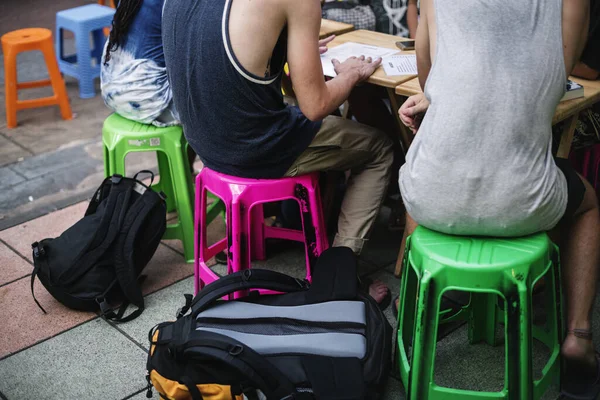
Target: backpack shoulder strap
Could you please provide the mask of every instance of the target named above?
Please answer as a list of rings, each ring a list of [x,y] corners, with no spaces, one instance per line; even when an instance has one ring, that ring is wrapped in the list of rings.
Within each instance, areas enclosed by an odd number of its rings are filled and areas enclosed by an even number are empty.
[[[282,292],[292,292],[305,291],[309,289],[310,285],[306,280],[302,280],[283,274],[273,271],[261,269],[249,269],[228,275],[204,287],[192,301],[181,310],[180,315],[184,315],[191,306],[195,314],[199,313],[204,310],[215,301],[224,296],[241,290],[254,289],[265,289]]]
[[[121,229],[121,236],[119,236],[115,250],[114,264],[116,277],[122,292],[129,303],[135,305],[137,309],[126,317],[123,316],[125,310],[121,308],[118,314],[113,313],[105,299],[100,305],[103,316],[116,322],[128,322],[138,317],[144,311],[144,302],[143,295],[138,280],[133,258],[133,243],[135,240],[135,234],[153,208],[161,202],[161,197],[149,189],[128,209],[127,215]]]
[[[311,395],[298,392],[294,384],[278,369],[264,357],[249,347],[238,341],[227,336],[211,332],[201,331],[193,331],[183,344],[172,343],[169,348],[174,354],[188,360],[207,358],[220,361],[225,363],[247,378],[255,388],[261,390],[269,400],[294,400],[312,399]]]
[[[82,252],[80,257],[75,261],[77,264],[77,273],[70,276],[65,280],[61,280],[61,285],[68,285],[79,279],[106,251],[115,241],[127,215],[128,205],[132,194],[133,186],[122,181],[121,177],[116,175],[111,178],[112,186],[106,202],[105,210],[96,234]]]

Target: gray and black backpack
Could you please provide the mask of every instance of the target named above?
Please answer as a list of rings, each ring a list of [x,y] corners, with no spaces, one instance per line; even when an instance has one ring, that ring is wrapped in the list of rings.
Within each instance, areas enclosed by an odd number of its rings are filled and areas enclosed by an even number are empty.
[[[392,329],[376,302],[369,296],[359,292],[356,258],[349,248],[332,248],[322,253],[314,269],[312,284],[274,271],[253,269],[231,274],[204,287],[194,299],[187,294],[185,306],[177,312],[177,321],[158,324],[149,332],[150,348],[147,366],[148,398],[153,386],[162,399],[187,400],[215,399],[230,400],[249,399],[285,400],[298,399],[341,400],[378,399],[388,376],[391,361]],[[224,297],[240,291],[249,295],[236,300],[223,301]],[[265,289],[283,293],[274,295],[257,295],[256,289]]]

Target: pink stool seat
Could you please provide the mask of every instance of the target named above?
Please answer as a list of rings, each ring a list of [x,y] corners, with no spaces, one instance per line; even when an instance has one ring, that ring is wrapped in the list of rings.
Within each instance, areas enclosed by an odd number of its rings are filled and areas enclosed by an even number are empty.
[[[262,260],[266,259],[265,248],[265,239],[276,238],[304,242],[306,251],[306,279],[311,280],[311,272],[319,255],[328,248],[328,243],[323,215],[318,182],[318,173],[296,177],[276,179],[248,179],[226,175],[204,168],[196,179],[195,216],[195,289],[196,293],[205,285],[219,279],[218,275],[207,266],[206,262],[222,251],[227,250],[228,254],[227,274],[251,268],[250,260]],[[303,231],[264,226],[263,203],[275,202],[294,198],[299,203],[302,216]],[[220,198],[226,206],[227,236],[212,245],[207,245],[206,230],[207,191]],[[244,294],[236,293],[235,298]]]

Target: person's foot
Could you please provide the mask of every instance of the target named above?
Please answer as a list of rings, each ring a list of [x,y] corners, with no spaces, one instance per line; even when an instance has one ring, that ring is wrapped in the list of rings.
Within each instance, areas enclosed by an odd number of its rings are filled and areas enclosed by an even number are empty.
[[[379,304],[383,302],[390,292],[388,288],[385,283],[379,280],[375,280],[369,285],[368,292],[371,297]]]
[[[562,380],[561,384],[562,388],[562,399],[596,399],[600,391],[600,371],[598,357],[593,344],[590,331],[585,330],[578,330],[574,332],[570,330],[561,348],[561,354],[564,364]]]
[[[567,360],[573,361],[581,364],[581,365],[590,367],[590,369],[595,369],[597,365],[595,349],[591,337],[589,338],[578,337],[575,333],[569,332],[566,337],[561,348],[561,356]]]

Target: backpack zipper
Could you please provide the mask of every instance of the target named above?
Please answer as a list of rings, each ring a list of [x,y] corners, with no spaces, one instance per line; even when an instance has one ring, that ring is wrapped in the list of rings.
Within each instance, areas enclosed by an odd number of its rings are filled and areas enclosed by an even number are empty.
[[[242,333],[260,333],[259,328],[252,329],[253,326],[269,326],[278,327],[280,335],[289,335],[305,333],[342,333],[366,335],[366,325],[362,323],[345,321],[343,322],[319,321],[310,321],[290,318],[280,317],[250,318],[239,318],[233,319],[229,318],[209,317],[198,317],[196,320],[196,329],[201,328],[223,329],[236,331]]]

